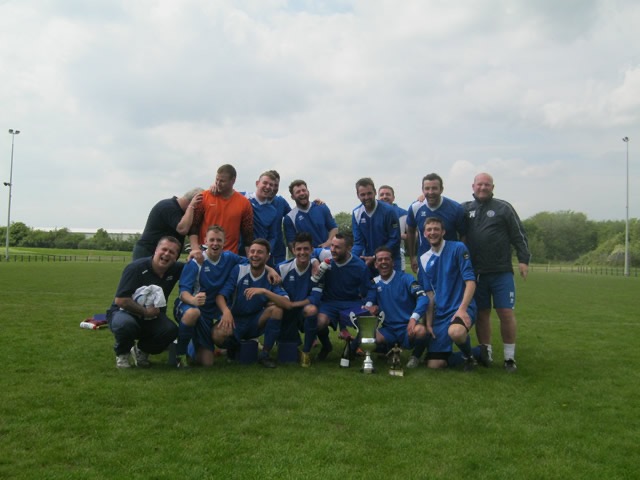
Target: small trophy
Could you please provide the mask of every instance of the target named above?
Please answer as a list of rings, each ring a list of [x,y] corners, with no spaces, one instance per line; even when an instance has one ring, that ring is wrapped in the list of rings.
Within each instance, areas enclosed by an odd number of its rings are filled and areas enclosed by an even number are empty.
[[[376,371],[370,354],[376,349],[376,333],[379,320],[377,316],[359,316],[354,323],[358,331],[360,338],[360,346],[365,353],[366,353],[361,372],[369,374]]]
[[[389,375],[403,377],[404,373],[402,366],[401,360],[401,356],[402,350],[397,343],[396,343],[392,349],[386,354],[390,359],[390,364]]]

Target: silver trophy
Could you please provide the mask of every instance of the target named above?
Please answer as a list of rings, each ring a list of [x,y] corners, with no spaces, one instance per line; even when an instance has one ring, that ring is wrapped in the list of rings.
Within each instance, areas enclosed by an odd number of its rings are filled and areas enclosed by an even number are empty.
[[[377,316],[360,316],[352,320],[358,332],[358,336],[360,337],[360,347],[365,353],[365,357],[361,371],[368,374],[376,372],[371,356],[371,353],[376,349],[376,333],[379,320]]]

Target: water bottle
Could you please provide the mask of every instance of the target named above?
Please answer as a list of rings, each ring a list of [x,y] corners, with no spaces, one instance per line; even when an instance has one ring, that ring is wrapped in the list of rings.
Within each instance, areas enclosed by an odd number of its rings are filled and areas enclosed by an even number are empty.
[[[99,328],[94,324],[89,322],[83,321],[80,324],[80,328],[93,330]]]
[[[345,342],[345,347],[342,354],[340,361],[340,367],[343,368],[349,368],[350,366],[350,358],[351,354],[350,345],[351,338],[347,338]]]
[[[317,283],[321,280],[327,270],[330,269],[330,264],[331,260],[332,259],[328,258],[321,262],[320,264],[317,273],[311,277],[312,282]]]

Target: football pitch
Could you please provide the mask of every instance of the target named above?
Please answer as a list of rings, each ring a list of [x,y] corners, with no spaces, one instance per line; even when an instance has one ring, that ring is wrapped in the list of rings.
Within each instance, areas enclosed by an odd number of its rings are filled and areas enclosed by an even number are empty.
[[[152,357],[152,369],[116,370],[111,332],[79,329],[80,320],[105,310],[113,298],[123,263],[64,263],[0,263],[0,318],[2,371],[0,378],[0,478],[262,479],[377,479],[452,478],[495,479],[638,478],[639,453],[640,313],[640,279],[533,271],[526,282],[518,280],[517,317],[519,325],[517,347],[518,373],[506,374],[502,368],[502,349],[497,321],[494,317],[494,366],[489,369],[478,367],[474,372],[409,370],[402,379],[389,376],[382,361],[374,358],[381,373],[363,376],[357,368],[338,368],[340,344],[334,336],[334,351],[327,361],[304,370],[297,365],[281,365],[272,371],[255,365],[228,364],[220,357],[211,369],[195,368],[179,371],[166,365],[166,355]]]

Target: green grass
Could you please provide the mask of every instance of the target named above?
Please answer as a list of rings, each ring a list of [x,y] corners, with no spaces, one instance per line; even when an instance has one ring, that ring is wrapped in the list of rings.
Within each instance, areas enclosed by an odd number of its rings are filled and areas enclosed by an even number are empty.
[[[112,299],[123,265],[118,263],[0,263],[0,320],[2,373],[0,377],[0,478],[240,478],[472,478],[476,479],[559,478],[637,478],[637,388],[640,378],[638,279],[534,272],[526,282],[518,282],[518,373],[504,374],[497,324],[494,318],[494,367],[465,374],[460,371],[407,371],[405,378],[390,378],[379,360],[380,375],[364,376],[355,368],[340,370],[336,353],[325,363],[306,369],[287,364],[270,371],[257,366],[228,365],[220,358],[212,368],[177,371],[166,365],[164,356],[153,357],[153,369],[116,370],[110,332],[81,330],[77,324],[86,317],[105,310]]]

